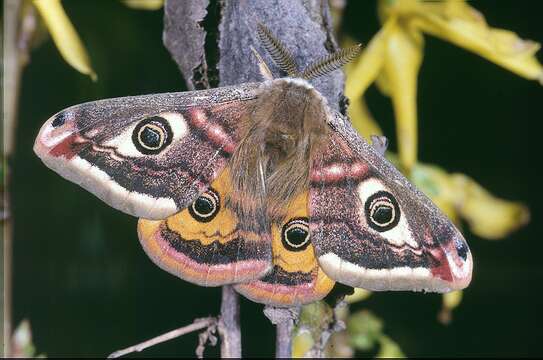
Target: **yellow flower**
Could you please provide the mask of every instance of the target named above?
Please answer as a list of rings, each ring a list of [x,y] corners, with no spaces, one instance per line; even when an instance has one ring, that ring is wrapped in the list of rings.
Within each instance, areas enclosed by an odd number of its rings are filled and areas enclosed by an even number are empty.
[[[451,177],[451,183],[457,194],[455,201],[456,208],[461,216],[468,224],[471,231],[481,237],[493,240],[502,238],[506,236],[511,232],[528,223],[530,216],[528,208],[522,204],[503,200],[495,197],[472,179],[465,175],[461,174],[453,174]]]
[[[463,295],[463,291],[461,290],[450,292],[442,295],[442,308],[438,315],[438,319],[442,324],[446,325],[450,323],[452,319],[452,311],[460,305]]]
[[[78,34],[63,8],[60,0],[33,0],[32,3],[38,11],[58,50],[63,58],[68,64],[81,73],[89,76],[93,81],[97,81],[97,75],[93,69],[87,52]],[[163,7],[165,0],[120,0],[124,5],[133,9],[150,10],[157,10]]]
[[[451,174],[435,165],[417,163],[413,168],[410,178],[416,186],[428,196],[457,226],[461,226],[461,220],[465,220],[471,231],[476,235],[486,239],[500,239],[505,237],[515,230],[529,222],[530,214],[528,209],[524,204],[504,200],[494,196],[471,178],[463,174]],[[393,163],[397,163],[399,159],[394,155],[388,152],[387,156]]]
[[[416,102],[417,78],[423,54],[424,43],[423,34],[430,34],[473,52],[527,79],[539,80],[543,85],[543,68],[534,55],[541,45],[537,43],[521,39],[513,32],[489,27],[480,13],[462,0],[429,1],[415,0],[379,0],[379,14],[383,26],[370,42],[358,61],[349,68],[346,84],[346,95],[350,98],[353,105],[352,111],[360,111],[360,101],[364,92],[375,81],[381,91],[392,98],[396,120],[400,167],[408,174],[417,160],[417,113]],[[357,117],[352,118],[357,129],[370,128],[374,127],[371,121],[364,125],[358,123]]]
[[[463,174],[451,174],[437,166],[425,164],[418,162],[413,167],[410,177],[414,184],[430,198],[459,228],[462,224],[461,220],[465,221],[473,233],[481,238],[493,240],[502,239],[529,221],[530,217],[530,212],[524,204],[504,200],[494,196],[471,178]],[[443,306],[438,316],[440,322],[447,324],[452,320],[452,310],[460,304],[462,297],[462,291],[456,291],[443,295]],[[370,296],[371,292],[361,289],[355,289],[355,294],[346,297],[347,303],[353,303],[365,299]],[[391,153],[387,153],[387,158],[397,165],[398,161],[397,156]],[[374,120],[366,113],[370,118],[362,118],[365,122]]]
[[[157,10],[162,8],[164,4],[164,0],[121,0],[122,3],[126,6],[134,9],[145,10]]]
[[[79,72],[90,76],[93,81],[97,81],[97,76],[92,67],[86,50],[73,25],[66,14],[59,0],[34,0],[33,4],[36,8],[41,16],[55,44],[65,61]]]
[[[525,78],[543,83],[543,67],[534,57],[540,46],[537,42],[521,39],[511,31],[489,27],[481,13],[462,0],[429,1],[417,0],[379,0],[379,15],[383,26],[370,42],[357,62],[346,66],[346,95],[352,101],[348,111],[355,128],[368,139],[372,135],[381,135],[382,131],[367,109],[362,95],[374,81],[384,94],[391,97],[396,119],[398,147],[398,156],[388,153],[389,159],[402,169],[419,188],[454,222],[460,227],[462,218],[474,234],[487,239],[501,239],[529,221],[529,211],[525,205],[496,198],[465,174],[450,174],[436,166],[417,163],[417,113],[416,102],[417,78],[423,54],[424,41],[423,34],[430,34],[473,52]],[[460,304],[463,292],[458,291],[443,295],[443,307],[438,319],[444,324],[451,320],[452,310]]]

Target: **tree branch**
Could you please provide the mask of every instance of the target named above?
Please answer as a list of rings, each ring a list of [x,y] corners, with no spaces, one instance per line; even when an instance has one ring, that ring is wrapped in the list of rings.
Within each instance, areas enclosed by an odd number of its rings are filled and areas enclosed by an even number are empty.
[[[276,324],[276,358],[288,358],[292,357],[292,340],[291,335],[294,327],[294,323],[292,319],[290,319],[284,322]]]
[[[165,46],[178,66],[184,78],[189,89],[210,88],[210,80],[208,62],[205,51],[206,32],[202,25],[208,12],[207,8],[210,4],[209,0],[199,0],[173,1],[166,1],[164,9],[165,14],[163,38]],[[218,332],[221,339],[221,358],[240,358],[242,353],[241,346],[241,333],[239,321],[239,296],[231,286],[222,286],[222,293],[221,312],[218,327]],[[218,5],[215,0],[212,5]],[[216,48],[219,44],[213,44]]]
[[[331,19],[327,0],[258,0],[244,1],[198,0],[175,1],[167,0],[165,4],[165,17],[164,42],[186,81],[189,89],[209,88],[215,69],[214,64],[218,64],[219,76],[219,86],[261,81],[261,75],[250,49],[255,48],[265,59],[275,76],[281,75],[258,40],[256,30],[258,21],[263,23],[289,48],[299,66],[304,66],[318,58],[338,50],[332,32]],[[241,357],[241,335],[239,325],[239,304],[238,296],[230,286],[224,286],[222,294],[221,317],[219,323],[219,334],[221,338],[221,357]],[[291,357],[291,333],[299,309],[275,309],[266,307],[265,314],[277,327],[277,357]],[[333,109],[345,113],[346,102],[343,95],[344,77],[340,71],[334,71],[328,76],[312,80],[313,86],[321,92]],[[220,20],[213,23],[213,10],[217,8]],[[217,34],[215,26],[218,22],[218,43],[214,43],[217,38],[208,34]],[[219,48],[218,60],[215,52],[206,50]]]
[[[218,326],[218,331],[221,338],[221,358],[241,358],[242,351],[241,348],[241,332],[239,320],[239,295],[234,290],[232,286],[223,286],[222,291],[221,314]]]
[[[4,88],[3,95],[3,104],[4,136],[2,140],[5,159],[9,159],[15,147],[15,133],[17,125],[19,93],[22,73],[29,60],[29,55],[32,39],[36,29],[37,23],[36,11],[30,3],[24,3],[20,0],[6,0],[4,8],[4,29],[5,33],[3,55],[4,62],[3,71],[3,84]],[[10,210],[10,187],[11,173],[8,165],[10,161],[5,161],[3,170],[5,178],[1,208],[1,219],[3,227],[3,285],[3,337],[3,354],[7,357],[11,356],[12,310],[12,280],[13,236],[12,232],[13,222],[13,217]]]
[[[121,350],[116,351],[109,355],[108,358],[116,358],[135,352],[140,352],[147,348],[184,335],[188,333],[207,328],[206,332],[213,332],[217,325],[217,319],[213,317],[209,317],[207,318],[195,319],[193,323],[189,325],[176,329],[156,337]],[[201,355],[204,351],[200,350],[202,346],[202,342],[201,340],[197,350],[197,355],[199,350]]]
[[[292,331],[294,328],[294,324],[297,320],[300,312],[300,307],[280,308],[269,306],[264,307],[264,314],[276,327],[276,358],[288,358],[292,357]]]

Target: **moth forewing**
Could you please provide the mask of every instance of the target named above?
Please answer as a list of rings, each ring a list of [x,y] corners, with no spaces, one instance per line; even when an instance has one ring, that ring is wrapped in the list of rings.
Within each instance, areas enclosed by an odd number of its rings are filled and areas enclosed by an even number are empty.
[[[310,232],[319,262],[328,276],[337,281],[355,287],[361,287],[372,290],[418,290],[444,292],[465,288],[470,282],[473,263],[470,251],[464,238],[446,216],[423,194],[418,190],[372,146],[366,143],[356,132],[349,123],[338,114],[330,120],[333,131],[329,133],[325,146],[321,147],[312,159],[310,182]]]
[[[146,95],[103,100],[76,105],[60,112],[45,122],[36,138],[34,151],[48,167],[97,196],[109,205],[131,215],[152,219],[162,219],[187,207],[206,189],[222,170],[241,139],[243,118],[247,116],[250,105],[255,100],[258,84],[245,84],[237,86],[190,92]]]

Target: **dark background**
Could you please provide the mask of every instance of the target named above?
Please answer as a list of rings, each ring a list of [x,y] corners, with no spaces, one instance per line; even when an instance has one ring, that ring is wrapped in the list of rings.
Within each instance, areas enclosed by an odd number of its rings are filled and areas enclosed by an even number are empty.
[[[180,280],[159,269],[146,257],[137,240],[136,219],[110,208],[90,194],[47,169],[32,152],[32,144],[42,123],[52,114],[70,105],[102,98],[185,90],[184,82],[162,44],[162,11],[147,12],[129,9],[114,1],[64,1],[64,6],[83,39],[100,80],[96,83],[67,66],[50,40],[34,51],[23,76],[16,152],[12,160],[12,199],[14,219],[14,325],[29,317],[38,352],[53,355],[90,355],[101,356],[191,322],[194,318],[215,314],[219,311],[220,289],[199,287]],[[426,50],[419,81],[420,160],[471,176],[496,195],[525,203],[531,208],[532,223],[502,241],[487,241],[465,231],[475,262],[473,281],[449,326],[442,325],[435,320],[441,304],[441,296],[410,293],[376,293],[366,301],[352,306],[353,311],[367,306],[385,321],[385,330],[409,356],[448,355],[541,355],[541,337],[543,274],[541,257],[543,251],[540,130],[543,90],[537,82],[523,79],[475,55],[431,37],[426,37]],[[543,42],[542,1],[475,1],[471,4],[483,13],[490,25],[515,31],[522,37]],[[274,351],[274,329],[261,312],[262,306],[242,299],[241,309],[244,355],[272,356]],[[366,44],[379,28],[374,1],[350,1],[345,13],[343,30]],[[367,95],[369,106],[395,147],[393,116],[390,101],[372,87]],[[148,356],[193,356],[198,337],[193,334],[158,346],[143,353]],[[219,350],[211,348],[205,354],[217,355]]]

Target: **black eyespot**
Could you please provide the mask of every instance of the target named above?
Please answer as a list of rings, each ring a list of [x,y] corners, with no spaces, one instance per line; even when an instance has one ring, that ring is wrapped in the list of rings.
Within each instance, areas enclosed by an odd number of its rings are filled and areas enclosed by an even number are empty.
[[[57,114],[53,121],[51,122],[51,126],[55,128],[59,127],[65,124],[66,118],[66,116],[64,112]]]
[[[393,219],[394,213],[393,209],[391,206],[387,205],[377,205],[373,213],[373,217],[374,221],[380,224],[384,224],[388,223]]]
[[[468,251],[469,251],[466,243],[462,240],[458,238],[455,238],[455,245],[457,252],[458,255],[465,261],[467,258]]]
[[[379,191],[369,197],[365,204],[365,213],[368,225],[375,230],[382,232],[392,229],[399,223],[401,213],[399,206],[396,200],[392,194],[386,191]]]
[[[159,153],[171,143],[173,138],[173,132],[167,120],[158,116],[154,116],[143,120],[136,126],[132,134],[132,140],[136,148],[142,153],[148,155],[154,155]]]
[[[218,193],[213,189],[209,188],[206,192],[200,195],[188,208],[189,212],[194,219],[200,222],[208,222],[212,220],[217,214],[220,208],[220,198]]]
[[[302,251],[306,249],[310,242],[309,227],[307,218],[296,218],[292,219],[284,225],[282,230],[281,237],[282,243],[284,247],[291,251]]]

